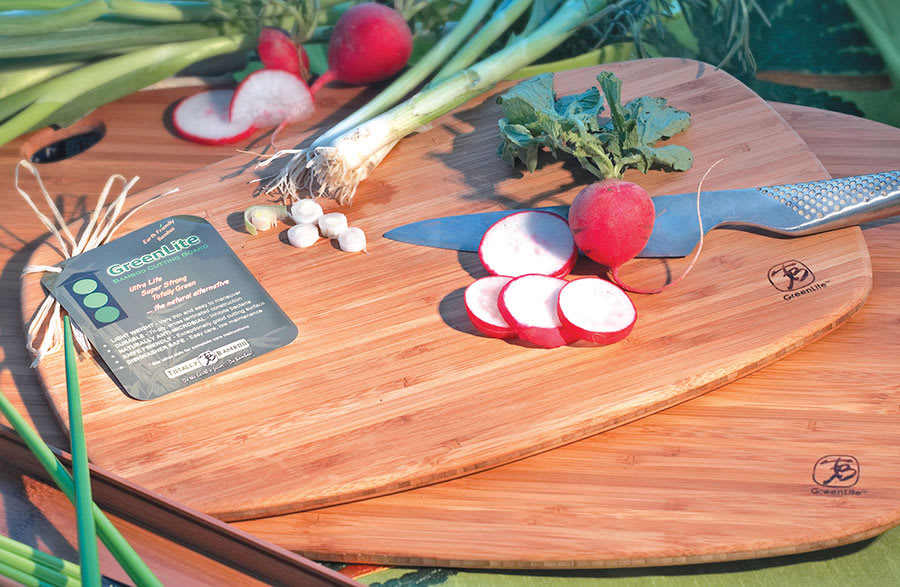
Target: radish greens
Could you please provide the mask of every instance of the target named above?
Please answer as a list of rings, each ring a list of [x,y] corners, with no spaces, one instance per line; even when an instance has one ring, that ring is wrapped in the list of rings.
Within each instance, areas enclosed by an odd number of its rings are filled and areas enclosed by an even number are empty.
[[[646,173],[651,168],[678,171],[690,169],[693,159],[690,150],[680,145],[655,146],[660,140],[669,138],[687,129],[690,124],[690,114],[668,106],[665,98],[641,97],[621,105],[621,81],[611,72],[602,72],[597,78],[606,100],[609,119],[605,121],[600,117],[604,114],[603,100],[599,88],[593,87],[580,94],[558,97],[553,90],[553,74],[541,74],[518,84],[498,99],[505,116],[498,121],[503,141],[499,148],[499,156],[513,167],[520,160],[530,173],[537,168],[539,153],[546,150],[556,157],[563,153],[577,159],[583,168],[599,178],[621,177],[626,169],[634,168]]]

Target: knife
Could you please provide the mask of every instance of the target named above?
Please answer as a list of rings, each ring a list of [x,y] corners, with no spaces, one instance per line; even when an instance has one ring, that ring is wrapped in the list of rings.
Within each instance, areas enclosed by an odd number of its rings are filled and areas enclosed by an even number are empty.
[[[802,236],[860,224],[868,221],[900,214],[900,170],[880,173],[809,182],[729,190],[703,191],[700,195],[700,210],[704,234],[716,227],[748,227],[784,236]],[[464,251],[477,251],[482,237],[487,228],[500,219],[524,209],[506,210],[436,218],[403,225],[384,233],[385,238],[412,244]],[[685,257],[693,251],[701,236],[697,215],[697,192],[652,197],[656,214],[652,235],[639,257]],[[550,206],[528,209],[550,211],[567,218],[568,206]]]

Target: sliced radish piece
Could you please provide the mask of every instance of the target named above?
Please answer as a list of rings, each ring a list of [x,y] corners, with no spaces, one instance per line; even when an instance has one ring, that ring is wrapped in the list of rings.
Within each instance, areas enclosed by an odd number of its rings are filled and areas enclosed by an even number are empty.
[[[478,279],[467,287],[464,294],[464,302],[467,313],[474,326],[486,336],[497,338],[511,338],[516,336],[516,330],[508,324],[501,314],[498,307],[498,299],[501,289],[511,281],[512,277],[502,276],[489,276]]]
[[[267,26],[262,28],[258,39],[257,50],[260,60],[265,68],[281,70],[296,74],[305,80],[309,78],[310,74],[309,58],[302,45],[297,45],[287,31],[277,27]]]
[[[553,348],[571,343],[578,339],[578,334],[565,326],[560,320],[557,308],[559,292],[568,282],[563,279],[546,275],[528,274],[513,279],[501,289],[498,300],[498,309],[505,320],[514,327],[518,336],[522,339],[544,348]]]
[[[186,139],[200,144],[219,145],[233,143],[249,137],[256,128],[250,123],[230,121],[229,110],[234,93],[233,89],[212,89],[195,94],[180,101],[173,111],[173,125],[178,134]]]
[[[231,101],[230,118],[234,124],[251,124],[260,128],[280,125],[301,120],[310,116],[314,110],[314,102],[308,86],[298,75],[281,70],[263,69],[251,73],[238,86]]]
[[[626,292],[616,285],[606,280],[594,277],[586,277],[570,281],[561,290],[558,297],[558,314],[562,323],[577,334],[580,339],[599,344],[610,344],[624,339],[631,332],[636,320],[637,314],[636,308]]]
[[[484,267],[490,274],[516,277],[527,274],[540,274],[561,278],[569,273],[577,260],[578,252],[572,233],[565,219],[556,214],[542,211],[522,211],[507,216],[490,226],[483,236],[479,246],[479,256]]]

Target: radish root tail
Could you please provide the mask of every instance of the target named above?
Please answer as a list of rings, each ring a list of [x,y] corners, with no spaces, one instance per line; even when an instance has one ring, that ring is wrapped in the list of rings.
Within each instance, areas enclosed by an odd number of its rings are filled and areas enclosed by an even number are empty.
[[[620,267],[615,267],[610,270],[610,277],[611,281],[623,289],[629,292],[639,294],[654,294],[659,293],[670,287],[675,285],[687,276],[697,263],[703,247],[704,241],[704,233],[700,202],[702,187],[705,180],[710,173],[723,159],[720,158],[709,167],[699,181],[697,189],[696,207],[700,236],[696,250],[689,264],[679,276],[662,286],[657,288],[648,289],[636,288],[623,283],[618,274]]]

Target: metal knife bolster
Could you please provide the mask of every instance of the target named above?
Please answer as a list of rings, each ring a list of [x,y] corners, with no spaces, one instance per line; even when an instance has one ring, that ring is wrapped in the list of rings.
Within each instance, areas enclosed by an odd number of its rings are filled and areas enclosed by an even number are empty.
[[[756,190],[783,208],[788,214],[774,214],[769,218],[759,218],[757,214],[744,215],[742,225],[752,224],[751,217],[759,222],[758,226],[786,235],[800,236],[860,224],[870,220],[900,214],[900,170],[881,173],[834,179],[757,188]],[[704,199],[704,206],[712,202]],[[718,224],[728,224],[727,220]]]

